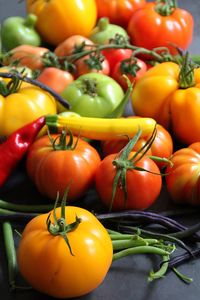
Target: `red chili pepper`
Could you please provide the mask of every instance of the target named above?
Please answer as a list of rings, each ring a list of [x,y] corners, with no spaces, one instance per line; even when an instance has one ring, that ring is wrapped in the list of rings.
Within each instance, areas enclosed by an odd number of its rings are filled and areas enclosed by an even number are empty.
[[[42,116],[34,121],[24,126],[18,130],[14,132],[8,137],[6,141],[1,144],[0,145],[0,186],[2,186],[8,177],[19,162],[25,154],[29,147],[33,142],[40,130],[45,124],[45,117]]]

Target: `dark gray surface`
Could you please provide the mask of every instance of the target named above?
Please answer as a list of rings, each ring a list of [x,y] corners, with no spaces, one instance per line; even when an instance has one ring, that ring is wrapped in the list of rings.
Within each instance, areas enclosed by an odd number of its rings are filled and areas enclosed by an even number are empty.
[[[147,281],[148,272],[153,268],[158,267],[159,259],[153,256],[138,256],[121,259],[119,262],[114,262],[102,285],[89,295],[81,298],[87,300],[96,300],[101,299],[108,300],[112,299],[119,300],[123,299],[130,300],[166,300],[171,299],[182,300],[186,299],[191,300],[195,300],[199,299],[200,293],[200,260],[192,261],[179,267],[179,270],[190,276],[194,279],[193,283],[189,285],[185,284],[176,277],[174,273],[169,272],[165,278],[151,283]],[[24,164],[13,174],[5,186],[0,191],[0,197],[6,200],[23,202],[24,201],[36,199],[41,200],[35,189],[24,174]],[[1,231],[0,246],[0,296],[2,300],[23,300],[27,299],[31,300],[42,299],[44,300],[52,298],[33,291],[10,293],[8,288],[5,255],[3,248],[2,232]],[[200,53],[199,45],[200,41],[200,37],[199,30],[200,26],[199,17],[200,14],[199,1],[193,1],[185,0],[179,2],[179,6],[187,9],[194,15],[195,25],[194,38],[190,47],[191,53],[196,54]],[[25,14],[25,0],[20,3],[16,0],[0,0],[0,21],[9,16]],[[167,195],[164,190],[156,204],[152,209],[159,210],[168,208],[169,202]],[[193,223],[198,220],[192,217],[188,221]]]

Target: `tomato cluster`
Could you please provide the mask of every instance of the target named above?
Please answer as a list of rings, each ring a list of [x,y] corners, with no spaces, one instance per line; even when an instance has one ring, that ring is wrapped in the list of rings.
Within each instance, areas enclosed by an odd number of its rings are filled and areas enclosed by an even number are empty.
[[[73,135],[68,125],[59,133],[44,130],[31,145],[26,156],[26,172],[40,194],[52,202],[58,195],[64,199],[68,188],[68,202],[74,205],[76,200],[81,200],[92,188],[106,211],[133,210],[147,210],[158,199],[164,182],[170,199],[176,203],[200,205],[200,69],[185,52],[193,39],[193,17],[189,12],[176,6],[176,1],[152,1],[148,3],[144,0],[58,0],[52,1],[26,0],[26,9],[28,14],[34,14],[37,20],[35,28],[43,43],[38,46],[27,44],[19,44],[1,57],[2,73],[14,68],[14,72],[28,71],[36,81],[48,87],[62,98],[62,104],[40,89],[24,83],[20,86],[21,97],[13,110],[14,96],[13,89],[9,90],[13,95],[9,95],[6,89],[12,87],[10,79],[2,81],[0,101],[0,116],[2,120],[2,135],[9,135],[14,130],[10,125],[18,124],[15,114],[21,110],[20,99],[24,101],[29,110],[24,113],[24,119],[40,115],[58,114],[63,117],[71,111],[71,118],[116,118],[126,118],[123,102],[130,104],[129,117],[152,118],[156,125],[151,134],[141,136],[141,127],[134,137],[122,135],[104,140],[99,139],[96,143],[87,139],[78,127],[79,133]],[[112,245],[107,231],[90,212],[74,206],[69,206],[35,218],[27,225],[23,233],[18,252],[18,260],[21,273],[34,288],[49,295],[62,298],[81,296],[93,290],[102,282],[112,262]],[[73,276],[69,276],[68,268],[74,269]],[[105,126],[107,131],[112,135],[111,128]],[[80,262],[85,274],[79,269]],[[9,130],[3,130],[5,123]],[[55,258],[50,250],[54,248]],[[50,276],[44,276],[44,269]],[[41,111],[45,103],[46,111]],[[87,286],[83,278],[87,276]],[[91,130],[91,124],[87,130]],[[68,108],[64,105],[66,101]]]

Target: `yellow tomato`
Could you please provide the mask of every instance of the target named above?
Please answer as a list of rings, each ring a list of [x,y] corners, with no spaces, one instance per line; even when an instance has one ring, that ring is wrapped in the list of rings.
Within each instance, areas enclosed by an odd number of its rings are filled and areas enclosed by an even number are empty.
[[[184,69],[176,63],[170,62],[164,62],[150,69],[146,72],[144,76],[140,78],[134,87],[132,95],[132,106],[135,114],[144,117],[149,117],[154,119],[166,128],[172,131],[176,138],[182,143],[189,144],[196,142],[200,140],[200,124],[199,120],[200,112],[200,68],[194,68],[193,72],[185,72],[184,77],[182,73]]]
[[[27,83],[22,83],[19,89],[5,96],[1,91],[0,96],[0,135],[4,136],[8,136],[12,133],[18,129],[43,115],[52,114],[56,114],[57,110],[56,100],[48,93],[41,89],[37,87]],[[1,83],[5,81],[1,79]]]
[[[57,298],[68,298],[77,297],[87,294],[99,286],[105,277],[111,265],[113,253],[112,243],[109,234],[97,218],[91,212],[78,207],[68,206],[64,208],[65,213],[65,217],[62,217],[60,208],[57,208],[55,212],[57,216],[57,226],[55,224],[52,212],[50,219],[52,223],[47,227],[47,222],[48,214],[43,214],[36,217],[27,224],[22,234],[17,253],[18,263],[19,269],[22,275],[32,287],[41,292]],[[76,225],[77,217],[79,221]]]
[[[43,0],[27,0],[26,3],[27,8],[27,12],[35,14],[38,18],[37,22],[36,27],[43,40],[55,46],[62,42],[67,38],[75,34],[79,34],[88,37],[96,23],[97,17],[97,9],[95,0],[51,0],[47,1]]]

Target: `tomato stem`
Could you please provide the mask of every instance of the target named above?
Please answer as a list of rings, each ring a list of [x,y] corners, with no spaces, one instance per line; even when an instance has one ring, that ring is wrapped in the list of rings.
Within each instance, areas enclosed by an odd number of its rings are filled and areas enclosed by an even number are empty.
[[[156,12],[163,16],[168,16],[172,14],[177,7],[178,5],[177,6],[177,1],[175,0],[155,0],[156,4],[155,8]]]
[[[74,255],[68,238],[66,234],[72,231],[73,231],[77,228],[81,221],[81,219],[76,216],[75,220],[73,223],[67,224],[65,211],[68,192],[69,190],[69,186],[68,186],[65,192],[61,202],[61,207],[60,205],[61,211],[60,218],[58,218],[56,212],[57,206],[59,199],[59,194],[58,192],[53,211],[53,223],[50,218],[52,213],[50,212],[47,218],[46,222],[49,233],[55,236],[60,235],[65,241],[69,249],[71,255]]]

